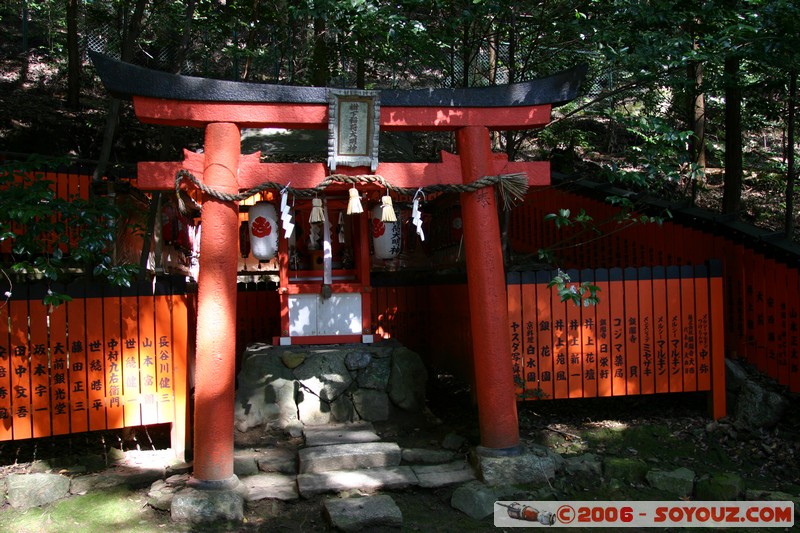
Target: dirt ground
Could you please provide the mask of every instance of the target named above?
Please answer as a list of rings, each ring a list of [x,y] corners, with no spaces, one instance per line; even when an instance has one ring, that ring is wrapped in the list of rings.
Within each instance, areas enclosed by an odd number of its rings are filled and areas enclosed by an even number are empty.
[[[747,488],[778,490],[798,495],[800,491],[800,421],[796,415],[800,401],[794,396],[789,414],[777,428],[747,432],[724,420],[715,423],[706,415],[706,398],[702,393],[643,397],[525,402],[518,407],[522,442],[543,444],[567,457],[589,452],[601,456],[636,456],[661,469],[688,467],[700,475],[717,472],[735,472],[744,478]],[[478,420],[469,390],[443,375],[429,387],[429,411],[419,415],[395,416],[389,421],[374,424],[383,441],[395,441],[402,447],[438,448],[446,434],[457,433],[471,445],[479,444]],[[168,447],[168,437],[163,427],[152,427],[147,430],[109,432],[0,444],[0,467],[4,472],[25,471],[32,460],[74,454],[99,454],[112,447],[148,449]],[[389,493],[403,513],[403,531],[445,532],[495,531],[491,517],[477,522],[449,505],[455,487],[428,489],[414,487]],[[249,532],[264,531],[330,531],[323,515],[323,500],[330,495],[288,502],[267,499],[246,505],[245,523],[203,527],[203,531]],[[557,478],[551,486],[519,486],[519,500],[639,500],[672,499],[643,485],[617,485],[605,479],[577,480]],[[186,527],[173,524],[166,513],[147,506],[147,488],[123,491],[117,497],[130,503],[137,518],[132,528],[115,527],[116,531],[190,531]],[[257,429],[236,436],[237,446],[273,446],[298,447],[303,443],[278,431]],[[43,510],[53,521],[58,516],[57,503]],[[39,531],[64,531],[39,526]],[[96,530],[91,527],[80,527],[86,533]],[[6,505],[0,514],[13,511]]]

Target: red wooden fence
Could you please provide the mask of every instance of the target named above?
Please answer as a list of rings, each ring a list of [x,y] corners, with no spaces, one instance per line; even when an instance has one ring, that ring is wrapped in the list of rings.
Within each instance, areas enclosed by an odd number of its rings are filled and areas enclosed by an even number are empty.
[[[58,289],[72,296],[72,300],[54,309],[42,304],[44,285],[14,285],[11,299],[0,307],[0,440],[23,439],[161,423],[172,423],[172,446],[177,455],[182,455],[186,441],[188,388],[187,382],[190,345],[193,341],[194,298],[177,280],[155,282],[128,291],[92,284],[77,284]]]
[[[550,272],[512,272],[508,274],[508,296],[514,373],[518,396],[523,399],[551,399],[650,394],[668,392],[713,391],[713,413],[716,419],[725,415],[724,359],[722,278],[718,267],[713,267],[710,276],[705,266],[692,267],[597,269],[570,273],[573,282],[589,281],[599,287],[600,304],[593,306],[578,306],[571,302],[561,302],[556,291],[546,286],[555,274]]]
[[[616,221],[620,209],[603,201],[609,192],[600,186],[579,182],[556,188],[542,188],[530,192],[524,204],[514,210],[509,231],[512,250],[523,253],[533,253],[542,248],[553,247],[562,269],[610,267],[636,268],[670,264],[681,266],[699,264],[711,259],[720,259],[723,271],[725,352],[727,356],[744,360],[794,392],[800,392],[800,345],[798,339],[800,328],[800,246],[780,239],[768,232],[696,209],[671,208],[672,217],[657,225]],[[569,208],[573,214],[583,209],[595,219],[604,234],[583,233],[577,228],[555,229],[554,224],[544,221],[544,216],[561,208]],[[644,204],[641,212],[658,214],[664,206]]]

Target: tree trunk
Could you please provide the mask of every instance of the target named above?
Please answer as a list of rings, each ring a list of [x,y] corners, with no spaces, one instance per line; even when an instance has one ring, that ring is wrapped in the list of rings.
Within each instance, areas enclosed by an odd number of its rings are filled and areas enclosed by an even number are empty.
[[[743,178],[742,143],[742,134],[741,115],[742,93],[738,77],[740,65],[740,58],[736,56],[730,56],[724,61],[725,83],[725,176],[722,207],[723,213],[738,216],[741,205],[741,197]]]
[[[794,188],[796,176],[795,161],[795,112],[797,101],[797,72],[794,68],[790,70],[787,125],[787,168],[786,191],[785,200],[786,204],[785,217],[785,234],[787,239],[792,239],[795,227],[793,210]]]
[[[80,104],[80,86],[81,66],[78,33],[78,24],[79,4],[80,0],[67,0],[66,11],[67,33],[68,75],[67,106],[71,109],[75,110],[79,108]]]
[[[105,173],[110,155],[116,125],[119,116],[120,102],[118,98],[111,98],[107,118],[100,155],[99,154],[98,162],[93,174],[93,181],[100,181]],[[129,61],[133,56],[133,51],[140,32],[145,10],[148,0],[137,0],[133,15],[128,26],[124,32],[124,37],[121,49],[121,57],[122,61]]]
[[[325,38],[326,28],[324,19],[318,17],[314,19],[314,44],[312,56],[312,62],[311,85],[319,87],[323,87],[327,85],[329,79],[328,64],[328,46]]]
[[[705,133],[705,127],[706,123],[704,94],[702,90],[703,76],[703,64],[699,62],[691,62],[688,67],[689,80],[692,87],[690,100],[689,119],[693,132],[690,142],[691,161],[696,167],[696,172],[692,172],[691,196],[693,206],[696,201],[698,185],[697,181],[705,174],[706,164]]]

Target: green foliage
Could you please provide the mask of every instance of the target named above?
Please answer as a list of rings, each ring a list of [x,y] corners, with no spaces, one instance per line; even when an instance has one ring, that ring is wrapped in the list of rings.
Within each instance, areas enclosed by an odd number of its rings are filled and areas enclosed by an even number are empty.
[[[548,289],[555,287],[561,302],[571,301],[574,305],[587,307],[591,305],[596,305],[600,301],[597,293],[601,290],[597,286],[589,282],[576,283],[572,282],[568,274],[559,269],[556,274],[547,285]]]
[[[60,198],[55,193],[55,184],[45,179],[43,174],[35,170],[45,167],[49,162],[32,159],[27,162],[10,162],[0,166],[0,241],[11,241],[11,253],[0,267],[17,274],[17,279],[43,279],[48,282],[67,281],[77,275],[88,275],[117,285],[128,286],[138,269],[137,265],[115,264],[112,258],[116,233],[116,222],[123,214],[111,197],[95,196],[88,199],[77,198]],[[49,290],[44,303],[56,305],[69,299],[64,295]]]

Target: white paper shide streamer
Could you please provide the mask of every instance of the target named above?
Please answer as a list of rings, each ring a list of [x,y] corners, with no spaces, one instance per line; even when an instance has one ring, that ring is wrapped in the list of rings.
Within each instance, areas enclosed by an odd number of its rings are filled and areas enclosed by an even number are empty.
[[[284,231],[284,238],[291,238],[295,226],[292,220],[291,208],[288,204],[288,191],[285,189],[281,191],[281,201],[280,206],[282,227]]]

